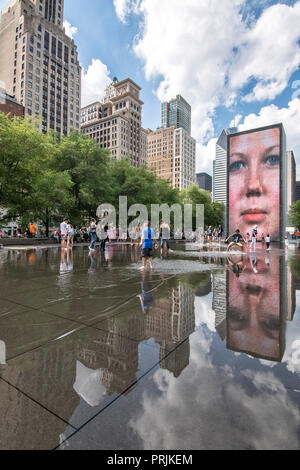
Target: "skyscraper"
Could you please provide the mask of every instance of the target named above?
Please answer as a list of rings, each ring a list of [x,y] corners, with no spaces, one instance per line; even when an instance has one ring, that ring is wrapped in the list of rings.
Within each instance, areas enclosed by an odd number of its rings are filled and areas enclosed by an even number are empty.
[[[139,167],[144,163],[145,157],[145,135],[141,136],[142,130],[141,125],[142,107],[144,103],[140,99],[140,88],[132,79],[128,78],[119,82],[116,79],[106,88],[102,102],[96,102],[86,106],[81,109],[81,129],[84,134],[96,141],[99,146],[110,150],[111,157],[120,161],[130,155],[132,167]]]
[[[77,48],[73,40],[64,33],[63,18],[64,0],[11,0],[2,11],[0,26],[0,44],[3,45],[0,57],[0,78],[7,93],[12,96],[25,107],[25,114],[36,118],[39,130],[45,132],[51,129],[61,134],[67,135],[73,129],[80,130],[81,69],[78,59]]]
[[[293,151],[288,151],[287,154],[287,210],[289,211],[291,206],[296,200],[296,165]]]
[[[227,203],[227,136],[237,132],[237,128],[229,128],[223,130],[216,144],[216,155],[214,171],[214,201],[218,202]]]
[[[196,176],[197,179],[197,183],[200,189],[207,191],[211,193],[212,191],[212,177],[206,173],[202,172],[203,173],[197,173]]]
[[[180,190],[185,189],[196,183],[195,171],[196,163],[196,141],[182,128],[176,129],[174,126],[169,128],[161,128],[154,131],[149,131],[148,136],[147,163],[150,168],[155,171],[156,175],[169,181],[172,186]]]
[[[171,100],[172,101],[162,103],[161,114],[161,126],[164,128],[174,127],[177,128],[183,128],[191,136],[191,106],[187,102],[181,95],[177,95],[176,98]]]

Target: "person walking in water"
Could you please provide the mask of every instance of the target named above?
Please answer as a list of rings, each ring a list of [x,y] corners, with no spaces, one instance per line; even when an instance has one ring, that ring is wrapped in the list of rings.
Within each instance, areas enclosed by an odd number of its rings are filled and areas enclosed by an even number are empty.
[[[266,241],[266,246],[268,252],[270,249],[270,243],[271,241],[270,234],[267,234]]]
[[[61,241],[61,247],[62,249],[66,249],[67,245],[68,229],[68,220],[66,217],[60,225]]]
[[[101,228],[101,239],[100,250],[103,252],[105,252],[106,242],[107,242],[108,234],[109,227],[107,223],[105,224],[103,224]]]
[[[74,237],[75,233],[73,225],[69,222],[67,228],[67,249],[73,249],[74,241]]]
[[[97,229],[96,221],[95,219],[91,219],[89,230],[91,237],[91,242],[89,248],[90,251],[94,251],[95,249],[95,245],[97,238],[96,228]]]
[[[256,248],[257,238],[258,233],[257,229],[257,225],[252,229],[251,236],[251,242],[250,247],[252,251],[253,248],[255,252]]]
[[[220,247],[221,245],[221,244],[223,233],[223,229],[222,225],[219,225],[219,226],[217,230],[217,236],[219,244]]]
[[[142,259],[143,265],[141,269],[141,270],[145,270],[147,266],[147,258],[149,261],[151,271],[153,268],[153,247],[155,243],[155,248],[157,248],[157,242],[153,231],[151,228],[151,223],[149,222],[150,223],[145,223],[144,228],[142,232],[142,236],[141,240],[140,245],[142,248]]]
[[[161,245],[161,254],[162,256],[165,248],[167,254],[168,253],[173,251],[171,250],[170,249],[170,245],[169,241],[170,237],[170,226],[166,223],[163,221],[161,221],[160,231]]]

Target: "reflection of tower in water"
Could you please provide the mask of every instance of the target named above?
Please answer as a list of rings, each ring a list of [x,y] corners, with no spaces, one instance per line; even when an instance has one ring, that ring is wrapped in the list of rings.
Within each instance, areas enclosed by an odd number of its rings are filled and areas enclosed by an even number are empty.
[[[138,369],[138,343],[129,339],[121,334],[114,334],[119,329],[118,320],[109,322],[113,330],[100,332],[96,340],[87,347],[80,349],[79,354],[79,358],[83,364],[94,369],[101,369],[101,380],[108,393],[123,393],[130,385],[136,381],[136,373]]]
[[[215,313],[215,326],[220,338],[224,341],[226,337],[226,326],[227,304],[227,288],[226,271],[222,273],[212,273],[212,281],[213,295],[212,308]]]
[[[166,356],[168,353],[162,346],[160,350],[159,358],[161,362],[160,361],[160,366],[162,369],[166,369],[173,373],[174,377],[177,378],[189,364],[190,350],[190,344],[188,339],[181,344],[170,354]]]
[[[169,298],[165,298],[157,300],[154,312],[149,314],[146,319],[146,335],[148,338],[153,337],[160,345],[159,357],[160,361],[160,367],[168,370],[173,373],[177,378],[189,363],[190,347],[188,337],[195,331],[195,318],[194,303],[195,295],[189,288],[180,283],[177,288],[172,288],[172,294]],[[176,348],[177,344],[178,346],[186,339],[182,346]],[[175,351],[168,355],[173,348]]]

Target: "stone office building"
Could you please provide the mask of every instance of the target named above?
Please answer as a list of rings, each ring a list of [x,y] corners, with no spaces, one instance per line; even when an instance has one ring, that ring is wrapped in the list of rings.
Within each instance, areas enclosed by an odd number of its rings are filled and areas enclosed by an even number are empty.
[[[64,0],[11,0],[2,11],[0,26],[0,41],[2,48],[0,56],[0,79],[7,93],[15,98],[25,109],[25,115],[36,119],[38,130],[45,132],[52,130],[61,134],[68,135],[71,130],[80,130],[81,73],[81,69],[78,59],[77,48],[73,40],[65,34],[63,23]]]
[[[86,106],[81,109],[81,130],[83,134],[87,135],[94,140],[101,148],[105,148],[109,150],[112,158],[120,160],[130,156],[132,166],[136,168],[141,166],[144,162],[142,139],[142,126],[141,128],[142,107],[144,103],[140,99],[140,88],[132,79],[128,78],[120,82],[115,79],[105,92],[104,99]]]

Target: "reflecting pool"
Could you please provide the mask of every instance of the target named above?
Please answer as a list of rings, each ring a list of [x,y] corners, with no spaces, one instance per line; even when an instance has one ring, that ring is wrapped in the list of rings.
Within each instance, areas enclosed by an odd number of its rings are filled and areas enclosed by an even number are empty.
[[[86,248],[79,247],[68,253],[57,248],[35,249],[4,249],[0,254],[0,449],[151,449],[300,449],[300,255],[293,246],[288,252],[275,248],[269,253],[259,248],[256,253],[233,253],[229,255],[217,250],[199,252],[198,247],[174,245],[172,255],[155,258],[153,271],[141,272],[140,249],[125,245],[110,245],[104,255],[97,251],[91,255]]]

